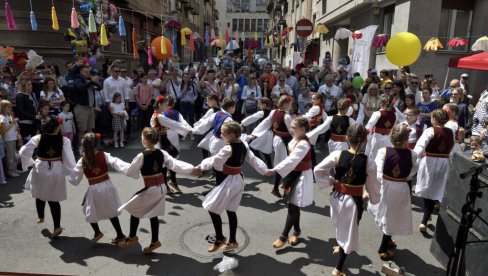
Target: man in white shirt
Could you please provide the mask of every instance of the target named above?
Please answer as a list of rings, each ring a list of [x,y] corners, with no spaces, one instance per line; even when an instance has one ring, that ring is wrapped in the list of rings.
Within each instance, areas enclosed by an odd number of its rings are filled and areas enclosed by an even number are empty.
[[[319,87],[318,92],[323,94],[325,98],[324,107],[324,108],[326,112],[329,116],[334,115],[337,113],[337,109],[336,105],[337,101],[341,98],[342,94],[341,90],[338,86],[334,85],[335,76],[332,74],[328,74],[325,78],[325,84]]]
[[[154,69],[150,69],[148,73],[148,83],[152,85],[153,89],[153,94],[152,99],[154,104],[155,99],[160,95],[161,83],[161,79],[157,78],[156,76],[156,72]]]
[[[127,68],[123,67],[120,67],[120,74],[122,79],[125,79],[128,86],[129,96],[129,103],[128,108],[129,122],[127,126],[127,135],[130,135],[131,131],[131,120],[132,112],[137,106],[134,94],[134,82],[131,78],[127,76]]]
[[[408,86],[405,90],[405,94],[407,95],[410,94],[414,95],[416,100],[415,99],[416,104],[420,103],[422,100],[422,93],[419,89],[419,86],[420,82],[418,77],[417,76],[413,76]]]
[[[113,95],[117,92],[121,94],[121,96],[125,101],[125,107],[127,110],[129,103],[128,105],[129,99],[129,87],[126,80],[120,77],[119,78],[120,70],[119,65],[112,65],[110,71],[111,77],[104,80],[103,87],[103,93],[107,107],[113,100]]]
[[[284,68],[285,78],[285,84],[286,84],[292,89],[295,100],[297,100],[300,93],[299,84],[297,78],[291,75],[291,69],[290,67],[286,67]]]
[[[166,96],[170,96],[170,95],[175,99],[177,99],[180,93],[181,89],[181,84],[182,80],[179,76],[179,70],[170,70],[168,75],[166,79],[164,81],[162,86],[165,90],[165,94]]]

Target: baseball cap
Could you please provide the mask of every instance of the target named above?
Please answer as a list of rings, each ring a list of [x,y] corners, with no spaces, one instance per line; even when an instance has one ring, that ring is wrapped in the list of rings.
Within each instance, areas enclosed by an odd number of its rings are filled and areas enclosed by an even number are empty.
[[[469,78],[469,75],[467,73],[463,73],[461,76],[461,78],[467,78],[465,79]]]

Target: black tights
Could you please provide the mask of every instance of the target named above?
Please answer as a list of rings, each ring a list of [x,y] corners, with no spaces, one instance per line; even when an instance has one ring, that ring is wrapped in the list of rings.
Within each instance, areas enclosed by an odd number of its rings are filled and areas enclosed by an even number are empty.
[[[424,203],[424,213],[423,218],[421,222],[422,224],[427,225],[428,223],[428,221],[433,211],[436,202],[437,201],[425,198],[423,199]]]
[[[51,212],[54,224],[55,229],[60,227],[61,213],[61,207],[59,202],[49,201],[48,202]],[[46,202],[37,198],[36,199],[36,208],[38,216],[38,218],[44,219],[44,213]]]
[[[236,240],[237,224],[238,222],[236,213],[231,211],[227,211],[227,213],[229,221],[229,232],[230,230],[229,236],[230,234],[229,242],[237,242]],[[224,239],[224,237],[222,229],[222,220],[220,215],[212,212],[209,212],[212,221],[216,234],[216,240],[219,241]]]
[[[383,234],[382,241],[380,246],[378,250],[378,253],[383,253],[387,252],[389,243],[392,239],[390,235]]]
[[[266,154],[252,148],[251,149],[251,150],[255,156],[259,158],[267,164],[268,168],[272,168],[273,166],[271,159],[271,155],[270,154]],[[261,156],[261,153],[264,157],[264,160]]]
[[[210,152],[207,150],[202,148],[202,155],[203,159],[204,159],[210,156]]]
[[[158,241],[159,231],[159,224],[158,217],[156,216],[151,218],[150,217],[151,232],[152,236],[151,243],[154,243]],[[131,215],[130,222],[130,229],[129,238],[133,238],[136,236],[138,227],[140,220],[140,219]]]
[[[339,254],[339,256],[337,264],[335,268],[341,272],[342,272],[344,263],[345,263],[346,257],[349,255],[345,253],[342,247],[340,247]]]
[[[284,229],[281,235],[283,239],[284,238],[287,238],[290,231],[293,226],[295,232],[298,236],[301,232],[299,222],[300,224],[300,211],[299,207],[293,204],[289,203],[288,206],[288,213]]]
[[[175,172],[171,170],[169,170],[169,180],[170,180],[174,183],[176,183],[176,172]],[[168,180],[167,173],[168,169],[167,168],[163,168],[163,172],[162,172],[165,177],[166,181],[164,182],[167,183],[167,178]]]
[[[279,186],[282,178],[281,177],[277,172],[275,175],[275,181],[274,185],[273,190],[279,192]]]
[[[110,221],[112,224],[117,234],[117,238],[120,238],[124,236],[124,235],[122,231],[118,217],[114,217],[110,219]],[[101,233],[98,223],[90,223],[91,226],[96,234],[97,234]]]

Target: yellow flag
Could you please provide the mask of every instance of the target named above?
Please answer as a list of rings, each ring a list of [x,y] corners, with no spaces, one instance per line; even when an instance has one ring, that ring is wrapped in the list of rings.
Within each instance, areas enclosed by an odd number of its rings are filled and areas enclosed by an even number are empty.
[[[105,46],[107,46],[108,45],[108,41],[107,36],[106,29],[104,24],[101,25],[100,34],[100,45]]]
[[[257,42],[258,40],[258,34],[256,31],[254,34],[254,38]]]
[[[52,28],[56,31],[60,30],[59,29],[59,25],[57,16],[56,11],[54,6],[52,6]]]
[[[180,31],[181,35],[181,44],[182,46],[186,45],[186,41],[185,30],[183,29]]]
[[[162,55],[167,54],[167,50],[165,41],[165,37],[163,36],[161,36],[161,53],[164,54]]]

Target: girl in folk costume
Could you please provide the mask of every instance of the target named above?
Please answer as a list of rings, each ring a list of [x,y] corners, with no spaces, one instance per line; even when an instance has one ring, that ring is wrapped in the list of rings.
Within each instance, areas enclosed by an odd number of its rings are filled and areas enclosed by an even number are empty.
[[[209,108],[202,118],[198,121],[195,123],[193,127],[196,128],[212,115],[217,112],[221,110],[219,106],[219,98],[217,94],[213,93],[211,94],[210,94],[206,97],[206,101]],[[203,158],[204,159],[210,156],[209,148],[210,140],[213,134],[211,130],[208,130],[207,132],[202,135],[202,139],[198,145],[198,147],[202,148],[202,152]]]
[[[381,198],[375,213],[375,220],[377,224],[383,232],[383,236],[381,244],[378,250],[379,255],[382,260],[388,260],[392,258],[394,254],[391,250],[397,247],[392,239],[392,235],[412,235],[412,225],[411,192],[407,181],[416,171],[416,156],[410,149],[406,148],[406,143],[409,138],[409,133],[410,129],[404,124],[397,124],[392,130],[389,135],[393,147],[380,148],[376,158],[377,175],[378,179],[381,183]]]
[[[171,95],[168,98],[168,105],[163,112],[163,116],[179,124],[179,128],[169,128],[166,133],[160,136],[160,148],[168,152],[173,158],[178,158],[180,152],[179,139],[179,133],[184,137],[191,131],[191,127],[177,110],[173,109],[176,103],[175,99]],[[181,191],[176,181],[176,172],[169,170],[170,177],[168,182],[169,186],[174,188],[176,192],[181,192]],[[167,178],[166,169],[165,167],[164,177]]]
[[[359,101],[357,99],[356,95],[353,93],[347,93],[345,97],[351,99],[351,105],[347,111],[347,115],[353,119],[354,119],[357,124],[363,124],[365,116],[364,112],[364,108],[363,104]]]
[[[347,129],[352,125],[356,124],[355,120],[346,115],[350,107],[351,99],[340,99],[337,104],[338,110],[338,114],[330,116],[318,127],[308,133],[307,134],[312,144],[315,144],[319,135],[326,132],[330,129],[331,133],[331,137],[328,142],[329,153],[339,150],[347,150],[348,146],[346,134],[347,134]]]
[[[180,121],[175,120],[175,118],[182,119],[180,114],[170,113],[172,114],[167,113],[168,116],[165,116],[165,112],[167,112],[169,99],[171,96],[167,98],[162,96],[158,96],[155,103],[155,111],[151,120],[151,126],[157,130],[160,136],[158,145],[156,147],[164,150],[169,153],[172,157],[176,158],[179,153],[179,135],[186,136],[191,129],[187,123],[184,120]],[[176,183],[176,179],[175,174],[171,176],[175,178],[169,183],[174,187],[177,192],[181,192],[181,191]],[[168,195],[173,193],[173,189],[168,186],[168,182],[164,181],[167,186]],[[166,179],[166,169],[165,167],[163,174]],[[175,103],[173,99],[171,103]]]
[[[441,109],[437,109],[432,112],[431,121],[432,127],[425,130],[414,148],[415,153],[420,159],[415,192],[416,195],[424,199],[424,213],[422,221],[419,227],[420,232],[427,233],[427,222],[431,215],[437,200],[441,201],[443,197],[449,170],[449,157],[454,148],[455,140],[455,133],[444,125],[449,121],[447,111]]]
[[[218,111],[205,119],[202,123],[193,128],[192,133],[197,134],[203,134],[212,129],[212,136],[209,142],[209,150],[211,155],[216,155],[225,144],[221,137],[221,128],[223,124],[228,121],[232,121],[232,115],[235,111],[236,102],[231,99],[224,99],[222,103],[222,110]]]
[[[267,130],[267,134],[257,137],[252,140],[249,145],[251,149],[256,156],[259,156],[259,152],[262,152],[265,158],[268,167],[272,166],[271,158],[271,154],[273,146],[273,136],[271,130]],[[272,102],[269,98],[265,97],[258,100],[258,105],[259,111],[243,119],[241,123],[242,127],[246,127],[253,124],[257,122],[259,124],[266,118],[271,114]]]
[[[100,134],[86,133],[82,140],[83,155],[79,160],[70,176],[69,181],[74,185],[78,185],[85,175],[87,178],[89,186],[84,198],[82,205],[86,221],[89,222],[95,232],[92,241],[95,243],[103,237],[103,233],[99,230],[98,221],[109,219],[117,234],[116,238],[112,239],[112,243],[116,244],[121,241],[125,241],[126,237],[122,231],[118,217],[120,213],[118,210],[121,204],[117,190],[110,180],[108,173],[108,168],[110,167],[121,173],[126,173],[129,164],[98,149]]]
[[[301,234],[300,223],[300,208],[308,206],[313,203],[313,186],[312,163],[312,149],[306,134],[309,128],[309,123],[307,119],[303,118],[295,118],[291,124],[291,130],[293,138],[288,145],[289,155],[272,169],[268,171],[266,175],[270,176],[277,173],[284,177],[283,179],[284,195],[283,197],[288,208],[288,213],[284,229],[279,238],[273,244],[273,248],[281,248],[288,240],[288,235],[293,226],[294,231],[289,241],[292,246],[298,245],[298,238]]]
[[[224,123],[221,129],[221,134],[223,139],[227,144],[215,155],[209,158],[203,160],[199,167],[203,170],[208,170],[213,167],[216,172],[216,180],[218,186],[211,191],[206,195],[202,205],[209,212],[216,234],[216,241],[208,248],[208,252],[215,252],[223,245],[222,251],[229,251],[239,247],[236,239],[237,221],[236,211],[240,203],[244,187],[244,178],[242,172],[244,161],[247,161],[255,170],[264,175],[268,169],[264,162],[254,156],[248,145],[240,140],[241,132],[241,128],[238,123],[231,121]],[[230,237],[228,243],[222,232],[222,221],[220,215],[225,209],[229,219]]]
[[[155,148],[159,140],[159,133],[153,128],[144,128],[141,137],[142,143],[145,148],[143,152],[137,155],[127,169],[127,175],[136,179],[142,174],[145,188],[139,191],[126,203],[121,206],[118,210],[126,210],[131,214],[130,223],[130,233],[128,238],[118,243],[119,247],[125,248],[138,242],[137,231],[140,219],[149,217],[152,236],[150,245],[143,250],[144,253],[149,253],[161,246],[158,238],[159,228],[158,216],[164,215],[165,209],[165,204],[166,186],[164,186],[163,167],[166,167],[179,173],[186,174],[196,173],[197,172],[191,164],[175,159],[165,151]]]
[[[331,216],[332,221],[336,229],[336,238],[338,245],[334,247],[334,254],[339,254],[337,264],[331,275],[345,275],[342,271],[347,255],[354,251],[358,251],[359,247],[359,239],[358,230],[359,222],[362,216],[363,208],[363,197],[369,197],[370,202],[375,204],[379,202],[380,196],[380,184],[377,178],[376,166],[373,160],[360,153],[361,149],[366,141],[367,135],[366,129],[362,125],[356,124],[349,127],[347,131],[347,140],[350,146],[348,150],[334,151],[319,164],[315,167],[314,172],[317,185],[321,188],[333,187],[333,191],[330,196]],[[335,174],[332,178],[331,171],[334,168]],[[364,194],[363,187],[365,187],[368,194]]]
[[[278,109],[273,110],[253,131],[251,135],[251,139],[262,136],[269,136],[273,135],[273,148],[275,152],[273,164],[278,164],[286,158],[288,154],[287,147],[292,138],[290,134],[292,118],[287,112],[290,110],[293,99],[291,96],[282,96],[278,102]],[[271,192],[274,196],[281,197],[279,186],[281,179],[280,174],[276,174],[274,186]],[[255,149],[264,152],[265,148],[256,145]]]
[[[314,129],[323,123],[327,118],[327,114],[324,110],[324,95],[320,93],[314,93],[312,97],[312,102],[313,106],[308,110],[306,114],[303,115],[303,117],[309,120],[310,129]]]
[[[458,124],[457,119],[459,110],[457,104],[453,103],[449,103],[444,105],[442,109],[446,111],[448,115],[449,119],[449,120],[445,125],[445,127],[449,128],[454,132],[455,136],[455,142],[454,149],[456,152],[459,151],[459,144],[464,142],[465,131],[464,128],[460,127]]]
[[[26,181],[26,188],[31,191],[32,197],[36,198],[36,206],[38,217],[37,223],[44,223],[44,212],[46,200],[50,207],[54,225],[53,237],[59,236],[63,230],[60,225],[61,215],[61,207],[59,202],[67,199],[67,192],[65,174],[69,174],[76,163],[71,146],[71,141],[60,133],[60,123],[57,118],[53,116],[49,116],[42,125],[43,134],[32,137],[20,150],[20,154],[23,170],[26,171],[28,167],[33,166]],[[34,162],[32,156],[35,149],[37,149],[37,158]]]
[[[390,140],[388,136],[393,126],[397,124],[404,118],[397,113],[397,109],[392,106],[392,100],[390,96],[384,93],[381,97],[381,106],[380,110],[373,113],[366,126],[369,133],[372,133],[371,137],[368,141],[365,152],[372,160],[374,160],[379,149],[387,146],[391,146]]]

